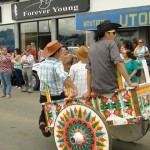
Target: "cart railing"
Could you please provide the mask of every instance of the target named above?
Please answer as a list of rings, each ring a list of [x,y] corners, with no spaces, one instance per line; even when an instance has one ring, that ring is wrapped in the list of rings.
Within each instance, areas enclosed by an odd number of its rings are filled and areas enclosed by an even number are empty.
[[[47,101],[44,105],[45,105],[45,111],[47,123],[48,127],[53,128],[54,126],[55,120],[58,115],[62,109],[72,104],[82,104],[87,105],[99,111],[109,125],[113,126],[117,125],[134,124],[138,123],[144,120],[149,120],[150,118],[150,81],[149,74],[146,67],[144,67],[144,71],[146,75],[146,83],[144,83],[140,84],[138,89],[135,89],[131,87],[125,87],[123,81],[123,79],[118,70],[117,71],[118,82],[119,88],[115,93],[103,94],[99,95],[95,93],[92,93],[90,98],[86,100],[80,99],[74,99],[72,100],[71,96],[70,87],[66,87],[68,98],[63,100],[57,101],[55,102],[51,101],[50,93],[49,92],[48,87],[45,83],[45,89]]]

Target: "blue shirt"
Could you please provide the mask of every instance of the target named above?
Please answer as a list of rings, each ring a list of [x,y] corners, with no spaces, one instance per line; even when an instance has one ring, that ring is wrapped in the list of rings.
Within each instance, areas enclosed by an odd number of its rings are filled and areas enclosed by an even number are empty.
[[[39,73],[40,85],[40,90],[41,92],[45,92],[44,83],[46,83],[48,85],[50,94],[56,95],[60,95],[63,91],[64,87],[64,82],[68,76],[69,76],[67,72],[64,71],[64,68],[62,63],[57,59],[53,57],[48,57],[50,58],[46,58],[45,61],[41,62],[40,65],[38,75]]]

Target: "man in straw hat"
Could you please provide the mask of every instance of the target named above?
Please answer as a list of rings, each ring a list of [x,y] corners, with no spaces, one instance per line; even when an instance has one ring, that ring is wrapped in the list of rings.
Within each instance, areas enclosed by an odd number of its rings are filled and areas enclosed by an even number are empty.
[[[41,61],[39,70],[40,86],[40,103],[43,103],[47,101],[46,99],[46,95],[45,90],[44,83],[48,85],[48,88],[51,98],[52,101],[61,100],[65,98],[66,97],[64,91],[64,86],[69,86],[72,90],[72,97],[75,97],[77,94],[77,89],[70,78],[67,72],[64,71],[64,69],[63,65],[59,60],[62,51],[61,49],[62,45],[58,42],[60,41],[55,40],[47,44],[45,48],[44,49],[43,53],[46,59],[42,63]],[[50,136],[50,132],[45,132],[46,122],[45,117],[44,110],[42,110],[39,120],[39,127],[41,130],[44,136],[48,137]]]
[[[88,61],[88,48],[85,46],[80,46],[78,50],[77,51],[77,55],[78,63],[75,64],[71,66],[69,74],[74,83],[78,90],[78,95],[76,96],[77,100],[78,98],[82,98],[82,94],[86,92],[87,90],[87,71],[85,67]]]
[[[90,94],[92,91],[99,94],[113,93],[117,88],[118,90],[118,84],[116,74],[116,66],[130,87],[138,87],[138,83],[132,83],[130,80],[124,65],[123,61],[120,56],[119,51],[115,42],[116,32],[116,30],[122,25],[115,23],[111,23],[110,20],[105,20],[104,22],[100,23],[97,27],[97,31],[96,31],[94,39],[95,39],[95,43],[92,45],[90,47],[88,56],[89,60],[88,64],[86,65],[87,73],[87,81],[88,91],[82,95],[85,98],[89,98]]]

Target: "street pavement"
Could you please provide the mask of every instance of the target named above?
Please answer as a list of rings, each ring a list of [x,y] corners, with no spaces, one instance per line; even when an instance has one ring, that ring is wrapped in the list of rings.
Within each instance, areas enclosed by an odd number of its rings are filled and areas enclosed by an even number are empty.
[[[39,91],[34,91],[34,93],[29,94],[25,92],[20,92],[22,91],[15,89],[13,86],[12,98],[8,99],[2,98],[0,100],[0,150],[57,150],[53,137],[47,138],[44,137],[38,127],[38,119],[40,114],[41,108],[41,106],[39,102]]]
[[[44,137],[38,127],[38,120],[41,109],[41,106],[39,102],[39,91],[34,91],[34,93],[29,94],[25,92],[25,93],[18,90],[13,87],[12,98],[8,99],[2,98],[0,98],[0,150],[57,150],[53,136],[46,138]],[[128,143],[116,140],[113,140],[112,149],[113,150],[150,150],[150,141],[149,143],[150,136],[150,132],[148,132],[142,139],[136,142],[132,143]],[[0,95],[1,93],[1,87],[0,89]]]

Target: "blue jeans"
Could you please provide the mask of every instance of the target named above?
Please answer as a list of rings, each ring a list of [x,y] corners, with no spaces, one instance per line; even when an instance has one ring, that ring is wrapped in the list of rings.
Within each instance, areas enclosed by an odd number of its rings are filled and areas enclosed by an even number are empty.
[[[12,89],[11,80],[11,76],[12,72],[3,72],[5,73],[0,73],[0,76],[2,84],[2,91],[3,95],[11,95]]]

